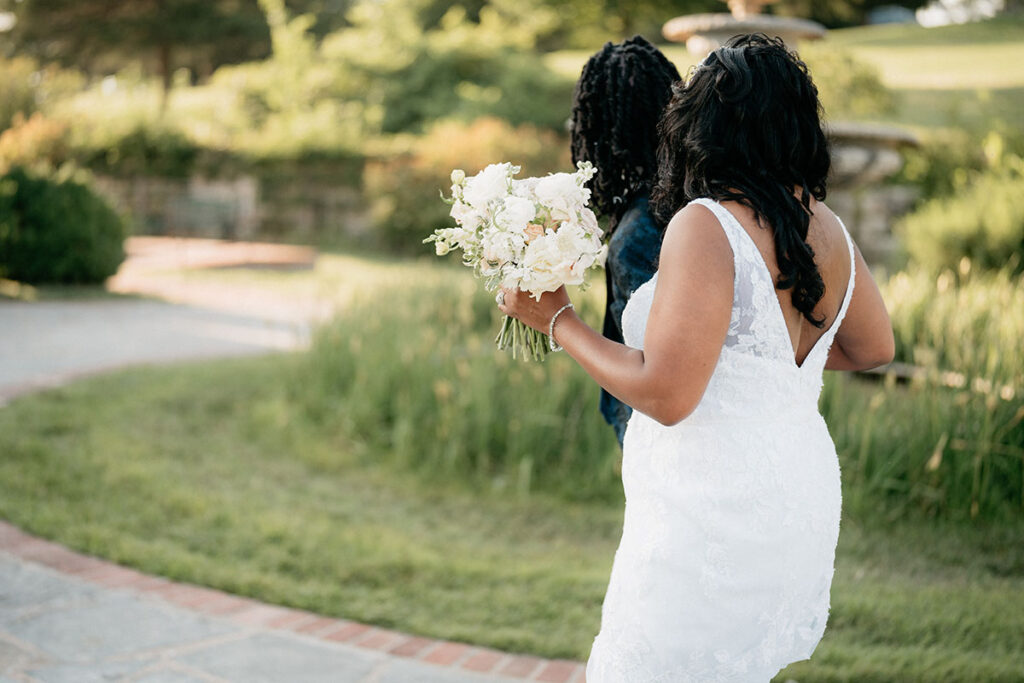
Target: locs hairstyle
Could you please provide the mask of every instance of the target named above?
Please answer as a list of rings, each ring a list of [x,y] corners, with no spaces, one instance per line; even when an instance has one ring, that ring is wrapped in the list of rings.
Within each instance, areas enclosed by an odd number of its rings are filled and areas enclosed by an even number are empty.
[[[822,328],[824,320],[815,318],[812,312],[824,293],[824,284],[807,241],[811,196],[823,201],[831,159],[827,141],[821,125],[822,107],[806,65],[778,39],[755,34],[736,37],[712,53],[693,71],[688,83],[678,84],[660,122],[659,171],[651,196],[653,212],[664,222],[688,202],[698,197],[738,201],[753,210],[760,225],[772,228],[779,275],[776,285],[779,289],[792,288],[793,305],[814,325]]]
[[[593,204],[597,213],[611,218],[612,228],[634,197],[650,192],[657,166],[657,123],[672,94],[672,84],[680,80],[679,72],[656,47],[639,35],[619,44],[608,43],[588,60],[576,85],[571,121],[572,125],[571,147],[573,163],[590,160],[598,170],[591,184]]]

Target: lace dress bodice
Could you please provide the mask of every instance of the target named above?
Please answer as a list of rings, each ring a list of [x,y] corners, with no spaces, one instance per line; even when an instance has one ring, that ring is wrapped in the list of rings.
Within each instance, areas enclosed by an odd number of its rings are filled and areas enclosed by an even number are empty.
[[[773,405],[784,406],[788,412],[794,403],[801,409],[817,412],[817,404],[822,384],[822,375],[831,345],[848,308],[852,296],[855,264],[852,241],[843,226],[851,261],[850,279],[839,312],[831,326],[812,348],[800,366],[796,364],[789,335],[771,275],[757,246],[737,220],[728,210],[713,200],[699,198],[693,202],[711,210],[720,222],[734,254],[734,289],[732,313],[727,334],[715,372],[700,404],[691,418],[700,419],[732,415],[738,417],[764,413]],[[647,321],[658,277],[656,272],[654,277],[635,291],[623,315],[623,333],[626,345],[642,349]],[[773,381],[751,386],[754,374],[759,380],[770,376]],[[734,393],[740,387],[755,392]]]
[[[670,428],[635,410],[625,433],[622,474],[626,500],[624,527],[602,612],[602,626],[588,662],[587,683],[678,683],[720,681],[765,682],[790,662],[809,657],[824,630],[839,522],[840,495],[838,462],[833,444],[817,407],[828,351],[848,309],[853,289],[853,244],[843,227],[851,260],[850,280],[835,321],[798,366],[769,270],[755,243],[731,213],[712,199],[698,199],[720,222],[734,254],[734,292],[730,326],[715,369],[696,411]],[[658,276],[636,289],[622,316],[625,344],[641,350]]]

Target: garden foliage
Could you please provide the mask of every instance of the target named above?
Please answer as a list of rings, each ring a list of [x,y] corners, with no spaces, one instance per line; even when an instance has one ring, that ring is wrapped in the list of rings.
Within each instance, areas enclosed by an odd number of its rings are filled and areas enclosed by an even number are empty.
[[[0,133],[0,171],[16,165],[27,166],[41,165],[48,168],[57,168],[70,157],[68,125],[62,121],[50,118],[37,111],[27,119],[19,112],[12,121],[12,126]]]
[[[387,291],[349,311],[319,334],[292,399],[314,420],[367,456],[433,477],[525,492],[539,490],[571,498],[616,499],[622,487],[616,472],[619,453],[611,430],[597,412],[597,387],[572,361],[556,354],[543,364],[522,364],[492,350],[499,319],[493,301],[468,279],[417,283],[415,290]],[[915,269],[883,284],[883,293],[893,315],[898,359],[925,365],[930,370],[906,384],[827,373],[821,407],[835,439],[844,473],[844,507],[848,514],[997,519],[1024,517],[1024,364],[1019,342],[1024,335],[1024,319],[1004,313],[1024,309],[1024,291],[1010,274],[949,274],[939,278]],[[596,325],[600,295],[573,295],[585,318]]]
[[[81,75],[74,71],[61,69],[54,65],[42,66],[33,59],[26,57],[16,57],[8,59],[0,58],[0,131],[10,127],[18,116],[26,118],[56,101],[80,89],[83,82]]]
[[[455,225],[448,213],[450,208],[440,200],[440,192],[447,193],[451,169],[459,168],[472,175],[491,163],[509,161],[522,167],[521,177],[537,176],[570,169],[567,140],[555,133],[526,125],[515,127],[498,118],[482,118],[468,125],[453,121],[436,124],[423,136],[399,140],[391,150],[368,162],[364,172],[364,191],[369,202],[377,240],[383,246],[396,251],[410,253],[428,253],[432,250],[421,243],[434,229]]]
[[[984,172],[964,173],[965,180],[958,192],[931,199],[901,221],[898,227],[911,260],[934,272],[944,269],[956,269],[962,259],[968,259],[976,269],[997,270],[1005,268],[1017,273],[1024,272],[1024,158],[1011,157]]]
[[[100,283],[115,272],[124,258],[125,223],[115,211],[86,185],[74,179],[31,174],[18,166],[0,176],[0,276],[29,283]]]
[[[827,118],[835,120],[853,120],[876,117],[893,112],[896,104],[894,94],[883,84],[878,70],[871,65],[854,57],[850,52],[835,47],[821,48],[811,45],[801,48],[801,56],[806,62],[811,73]]]

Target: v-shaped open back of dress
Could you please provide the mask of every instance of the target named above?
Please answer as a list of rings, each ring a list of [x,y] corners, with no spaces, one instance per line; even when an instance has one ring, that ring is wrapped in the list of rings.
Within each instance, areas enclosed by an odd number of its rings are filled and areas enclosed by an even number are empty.
[[[797,365],[774,287],[759,250],[736,219],[716,201],[699,199],[719,220],[734,252],[734,300],[729,330],[713,375],[696,411],[678,425],[667,427],[634,410],[624,440],[623,477],[626,500],[624,526],[587,671],[587,683],[625,683],[737,681],[764,683],[788,663],[809,657],[822,636],[827,618],[840,511],[839,468],[835,448],[817,406],[827,353],[849,305],[855,277],[851,260],[850,281],[838,316],[801,364]],[[641,349],[658,275],[635,292],[622,316],[626,344]]]

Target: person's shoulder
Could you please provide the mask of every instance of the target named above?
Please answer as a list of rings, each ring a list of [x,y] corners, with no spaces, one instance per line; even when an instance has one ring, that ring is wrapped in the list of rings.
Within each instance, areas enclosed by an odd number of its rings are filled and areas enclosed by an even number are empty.
[[[698,202],[691,202],[676,212],[666,227],[660,260],[664,263],[668,259],[675,261],[709,260],[713,262],[732,263],[732,250],[727,236],[717,217],[711,209]]]
[[[711,208],[698,201],[694,201],[687,204],[677,211],[670,220],[665,229],[666,240],[670,235],[675,235],[680,240],[682,235],[687,235],[689,239],[710,239],[714,242],[716,237],[724,237],[724,232],[718,218]]]

